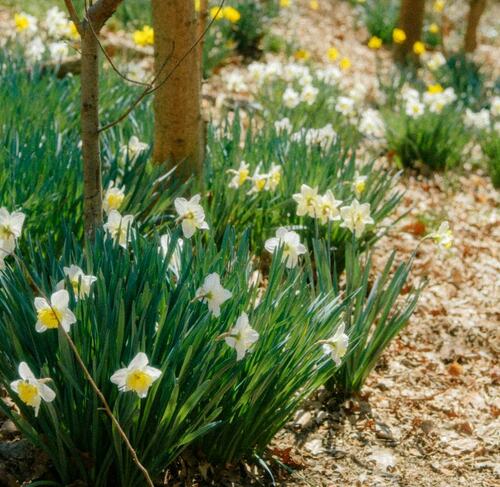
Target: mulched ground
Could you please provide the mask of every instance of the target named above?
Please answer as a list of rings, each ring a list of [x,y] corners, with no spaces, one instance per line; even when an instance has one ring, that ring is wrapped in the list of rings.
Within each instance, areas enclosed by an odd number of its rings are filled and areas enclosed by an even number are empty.
[[[420,178],[406,175],[399,183],[406,192],[400,213],[410,210],[408,217],[394,228],[377,246],[375,261],[382,266],[389,252],[394,248],[403,259],[413,252],[423,234],[431,230],[429,222],[449,221],[455,237],[455,244],[452,252],[438,253],[432,241],[419,246],[412,279],[429,279],[417,309],[405,331],[393,342],[370,377],[360,397],[346,402],[339,408],[323,390],[305,404],[290,424],[279,433],[271,446],[274,458],[289,467],[280,469],[274,463],[273,470],[277,486],[343,486],[419,486],[426,487],[471,486],[492,487],[500,484],[500,396],[498,392],[500,369],[498,361],[500,345],[500,238],[499,195],[487,177],[477,172]],[[281,33],[294,32],[301,45],[321,59],[327,47],[335,45],[353,61],[352,76],[374,74],[373,54],[362,43],[368,37],[362,29],[351,29],[355,23],[351,8],[344,1],[334,8],[322,0],[320,12],[314,12],[304,6],[290,11],[274,28]],[[0,417],[0,485],[19,485],[18,480],[36,478],[47,470],[48,462],[18,436],[12,423]],[[271,478],[258,467],[245,465],[214,472],[204,464],[201,470],[210,480],[188,482],[195,485],[271,485]],[[498,41],[494,46],[490,36],[484,35],[478,54],[496,73],[500,70]],[[485,16],[483,31],[488,35],[500,9],[497,3]],[[179,470],[189,471],[190,458],[179,463]],[[186,480],[176,480],[171,485],[188,485]],[[455,17],[463,15],[458,8]]]

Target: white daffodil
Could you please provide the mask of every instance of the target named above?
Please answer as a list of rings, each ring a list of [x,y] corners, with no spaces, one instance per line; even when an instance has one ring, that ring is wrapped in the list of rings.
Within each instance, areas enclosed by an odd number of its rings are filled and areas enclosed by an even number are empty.
[[[232,329],[225,335],[225,341],[230,347],[235,349],[237,353],[237,361],[242,360],[251,346],[259,339],[259,333],[250,326],[248,316],[247,314],[243,312]]]
[[[281,180],[282,172],[282,167],[273,163],[267,176],[266,187],[265,189],[269,191],[275,191],[279,184]]]
[[[146,150],[149,146],[148,144],[140,141],[137,136],[133,135],[135,136],[130,137],[129,142],[121,147],[121,151],[124,155],[128,154],[132,158],[133,158],[141,153]]]
[[[103,202],[103,210],[108,214],[113,210],[119,210],[119,209],[123,202],[125,197],[125,193],[123,188],[114,187],[112,184],[106,191],[104,195]]]
[[[189,239],[193,236],[197,229],[204,230],[208,230],[209,226],[205,220],[205,212],[201,205],[199,204],[201,197],[198,193],[189,200],[182,198],[175,198],[174,205],[179,216],[178,220],[181,221],[183,233],[185,238]]]
[[[287,230],[285,227],[280,227],[276,232],[276,236],[265,241],[265,248],[269,253],[274,253],[276,249],[282,247],[283,249],[282,259],[285,263],[287,268],[294,268],[298,263],[298,257],[306,252],[306,247],[300,243],[300,237],[296,232]]]
[[[0,239],[0,271],[5,269],[5,258],[12,254],[15,250],[15,240],[11,238],[4,240]]]
[[[354,115],[355,111],[355,101],[351,98],[343,96],[340,96],[335,106],[335,110],[345,116],[350,116]]]
[[[341,200],[336,200],[331,190],[327,190],[327,192],[323,196],[319,196],[317,202],[316,215],[321,224],[325,224],[330,221],[340,220],[340,213],[338,208],[342,202]]]
[[[56,396],[55,392],[44,383],[52,379],[36,379],[26,362],[21,362],[18,369],[20,379],[17,380],[11,383],[11,389],[17,393],[19,397],[25,404],[34,408],[36,418],[38,415],[40,406],[42,400],[48,403],[52,402]]]
[[[417,118],[424,114],[425,108],[424,106],[420,101],[412,99],[409,99],[406,104],[406,113],[409,117],[413,118]]]
[[[314,218],[316,215],[318,200],[318,187],[312,188],[305,184],[301,185],[301,192],[293,195],[293,199],[297,202],[297,216],[302,216],[307,215]]]
[[[363,175],[359,175],[359,173],[356,173],[355,176],[353,183],[353,188],[357,197],[359,198],[364,192],[366,188],[366,182],[368,178],[368,177]]]
[[[234,175],[229,184],[229,188],[237,189],[245,183],[249,177],[250,172],[249,171],[249,165],[243,160],[237,170],[233,169],[229,169],[227,172]]]
[[[323,347],[324,354],[329,354],[337,366],[341,365],[342,359],[345,355],[347,351],[349,342],[349,338],[345,332],[345,324],[343,323],[337,330],[333,336],[327,340],[321,342]]]
[[[4,241],[11,240],[15,242],[21,235],[23,226],[25,219],[25,214],[21,212],[14,212],[10,213],[6,208],[2,207],[0,210],[0,241]]]
[[[112,239],[125,249],[132,234],[131,226],[134,220],[133,215],[126,215],[122,216],[117,210],[111,210],[108,215],[108,219],[104,227],[105,231],[109,234]]]
[[[222,287],[220,280],[220,276],[216,273],[212,273],[206,277],[203,284],[196,292],[196,298],[208,305],[208,309],[212,312],[215,317],[220,317],[220,306],[226,301],[232,297],[232,293],[228,290]]]
[[[431,235],[434,240],[439,247],[446,249],[450,249],[453,244],[453,235],[448,222],[444,220],[440,225],[437,231],[432,234]]]
[[[285,117],[281,119],[274,122],[274,127],[276,131],[277,135],[278,134],[288,133],[292,131],[293,127],[288,117]]]
[[[90,275],[86,275],[80,267],[75,265],[71,265],[70,267],[64,267],[63,270],[65,275],[68,279],[72,287],[74,292],[75,298],[84,299],[90,294],[90,290],[93,283],[97,281],[97,277]],[[66,280],[62,279],[57,285],[58,290],[64,289]]]
[[[260,173],[260,167],[257,167],[256,171],[251,178],[252,183],[252,187],[247,193],[248,195],[262,192],[262,191],[266,190],[267,185],[268,181],[268,174]]]
[[[67,43],[63,41],[54,42],[49,44],[48,49],[52,60],[58,63],[64,60],[68,56],[69,52],[69,47]]]
[[[149,366],[149,360],[146,354],[142,352],[139,352],[130,363],[128,367],[120,369],[111,376],[111,382],[117,385],[120,392],[134,391],[141,398],[145,398],[152,383],[161,376],[161,370]]]
[[[340,208],[340,213],[343,221],[341,225],[342,227],[347,228],[353,232],[355,236],[359,238],[364,232],[366,225],[373,224],[374,222],[370,215],[370,204],[368,203],[360,204],[355,198],[351,205]]]
[[[301,100],[309,105],[312,105],[315,101],[319,92],[319,89],[310,84],[306,84],[308,85],[305,85],[300,96],[301,96]]]
[[[300,98],[299,93],[296,92],[293,88],[289,87],[288,87],[283,94],[283,103],[286,108],[294,109],[300,102]]]
[[[34,303],[37,314],[36,331],[40,333],[44,332],[49,329],[55,329],[61,326],[66,332],[70,332],[70,326],[76,322],[76,318],[72,311],[69,308],[69,294],[65,289],[54,292],[50,299],[50,304],[45,298],[37,297],[35,298]]]
[[[176,246],[172,253],[168,267],[175,275],[178,279],[180,273],[182,258],[182,253],[184,242],[182,239],[177,239]],[[167,256],[171,242],[171,237],[169,234],[165,234],[160,237],[160,245],[159,250],[162,254],[164,258]]]

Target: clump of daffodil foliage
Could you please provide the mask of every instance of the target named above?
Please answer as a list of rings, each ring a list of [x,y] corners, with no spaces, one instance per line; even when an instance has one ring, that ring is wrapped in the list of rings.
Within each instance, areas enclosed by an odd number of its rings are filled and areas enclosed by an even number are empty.
[[[310,284],[305,249],[296,233],[285,229],[265,244],[274,256],[265,288],[256,280],[245,235],[237,245],[233,232],[226,232],[219,250],[210,237],[201,207],[196,200],[176,200],[180,227],[174,234],[145,240],[124,215],[119,226],[107,222],[106,232],[99,232],[95,243],[82,248],[69,233],[61,256],[54,254],[50,245],[45,255],[36,253],[34,244],[26,243],[29,261],[9,255],[0,277],[0,323],[2,339],[0,382],[9,392],[16,406],[11,410],[2,402],[0,406],[28,438],[49,455],[59,476],[66,483],[79,479],[98,486],[119,479],[120,485],[136,486],[142,477],[79,366],[62,330],[70,335],[82,359],[148,471],[155,479],[189,445],[210,433],[208,457],[218,460],[238,459],[264,449],[274,434],[292,415],[300,401],[331,376],[344,357],[348,336],[339,332],[341,313],[349,301],[330,292],[318,294]],[[19,213],[10,213],[6,227],[15,248],[24,221]],[[321,343],[332,343],[326,354]]]

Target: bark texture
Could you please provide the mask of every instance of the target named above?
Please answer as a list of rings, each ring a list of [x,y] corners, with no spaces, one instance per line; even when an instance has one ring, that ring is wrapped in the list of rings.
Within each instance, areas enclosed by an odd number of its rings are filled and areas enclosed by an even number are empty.
[[[81,129],[84,183],[84,229],[87,237],[93,238],[98,227],[102,226],[102,191],[101,162],[99,140],[99,47],[97,36],[107,20],[111,17],[123,0],[97,0],[88,8],[84,19],[80,20],[72,0],[65,0],[66,7],[81,37],[81,60],[80,64],[81,76]]]
[[[403,63],[413,58],[413,44],[421,39],[425,10],[425,0],[402,0],[401,2],[400,15],[398,25],[398,27],[406,32],[406,40],[401,44],[396,44],[394,53],[396,62]]]
[[[85,232],[88,237],[93,237],[97,229],[102,223],[102,196],[101,163],[99,141],[99,114],[98,110],[99,98],[99,88],[98,84],[99,74],[99,47],[96,39],[88,24],[83,23],[81,42],[81,128],[84,183],[84,212]]]
[[[182,180],[187,180],[192,176],[201,177],[204,157],[204,133],[201,112],[201,71],[199,51],[196,45],[198,24],[193,1],[179,0],[152,0],[153,24],[155,35],[155,69],[157,74],[162,70],[159,80],[159,86],[154,95],[155,138],[153,155],[155,162],[165,164],[169,169],[177,166],[176,174]]]
[[[487,0],[471,0],[470,5],[467,22],[467,27],[465,35],[464,43],[464,47],[465,51],[469,53],[474,52],[477,46],[477,32],[481,17],[486,7]]]

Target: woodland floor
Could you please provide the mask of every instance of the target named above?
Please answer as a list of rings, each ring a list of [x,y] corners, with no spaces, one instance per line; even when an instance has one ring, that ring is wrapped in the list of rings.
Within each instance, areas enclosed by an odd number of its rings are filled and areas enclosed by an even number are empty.
[[[428,283],[408,327],[390,346],[364,388],[361,397],[345,402],[341,408],[329,406],[325,390],[308,401],[290,424],[279,433],[273,443],[274,456],[293,470],[273,469],[277,486],[344,486],[419,486],[426,487],[471,486],[492,487],[500,484],[500,400],[499,391],[500,367],[498,361],[500,346],[500,241],[499,194],[492,186],[488,177],[474,172],[462,175],[455,173],[429,178],[404,176],[399,183],[406,192],[399,213],[410,212],[377,246],[375,261],[381,266],[393,248],[401,258],[410,256],[425,230],[425,223],[447,219],[454,233],[455,243],[452,253],[438,254],[433,243],[425,242],[418,248],[413,279],[428,278]],[[361,42],[368,36],[361,30],[353,30],[353,16],[347,3],[339,3],[332,12],[316,12],[300,9],[290,13],[287,29],[300,34],[300,45],[320,55],[333,43],[352,59],[354,74],[373,75],[371,54]],[[0,417],[0,485],[21,485],[16,480],[35,478],[46,470],[48,463],[20,439],[12,423]],[[207,466],[201,469],[211,480],[173,481],[171,485],[217,485],[226,486],[271,485],[270,477],[255,467],[242,465],[237,468],[214,472]],[[496,72],[500,70],[498,46],[483,44],[478,53]],[[276,24],[276,31],[284,33],[284,22]],[[495,18],[499,5],[489,18]]]

